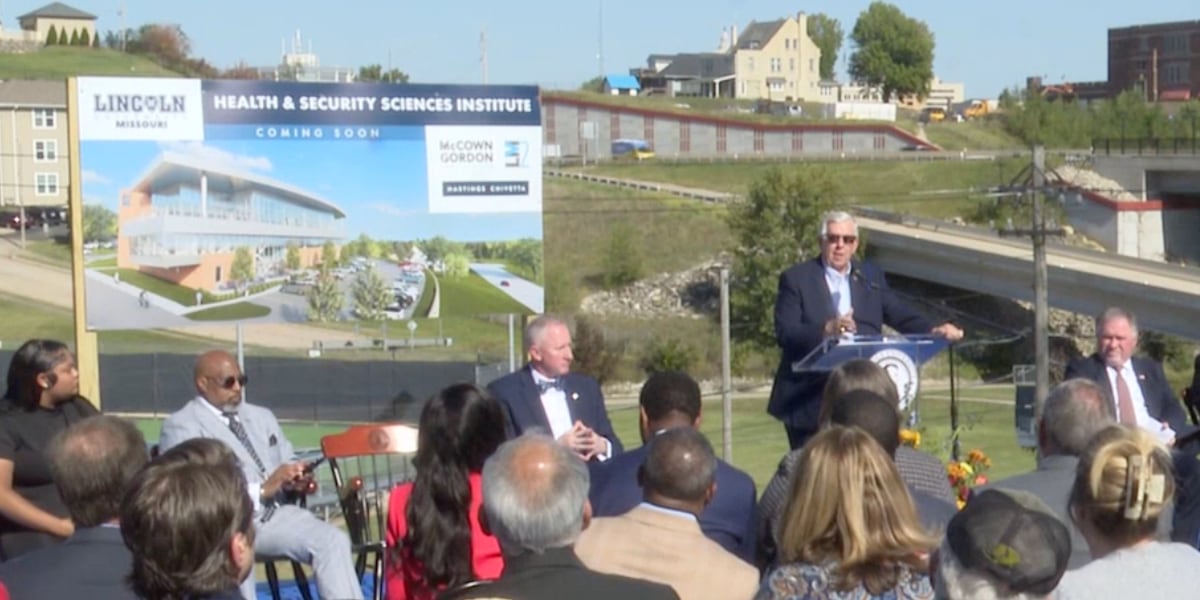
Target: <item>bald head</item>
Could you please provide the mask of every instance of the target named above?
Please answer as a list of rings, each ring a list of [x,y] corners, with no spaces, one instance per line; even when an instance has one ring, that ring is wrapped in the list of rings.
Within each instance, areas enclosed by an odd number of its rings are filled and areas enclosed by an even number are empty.
[[[236,360],[230,353],[220,350],[213,350],[200,355],[195,363],[194,372],[194,382],[198,393],[217,409],[225,411],[235,410],[240,405],[245,378]]]
[[[663,504],[671,501],[694,504],[698,503],[701,510],[710,495],[717,467],[717,460],[710,443],[700,432],[688,426],[669,430],[655,436],[649,443],[647,457],[639,472],[639,477],[646,499],[656,504]]]
[[[516,555],[572,545],[582,530],[591,511],[586,502],[590,476],[585,464],[568,449],[546,435],[528,433],[505,443],[486,461],[483,471],[483,489],[484,507],[489,525],[507,555]]]

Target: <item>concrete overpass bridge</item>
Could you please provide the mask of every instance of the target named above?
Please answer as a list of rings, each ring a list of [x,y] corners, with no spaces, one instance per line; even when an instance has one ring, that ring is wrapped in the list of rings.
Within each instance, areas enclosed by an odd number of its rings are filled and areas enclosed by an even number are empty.
[[[935,221],[869,212],[858,217],[859,226],[866,231],[868,247],[880,250],[871,258],[888,272],[997,296],[1033,302],[1032,246],[1028,239],[1002,238],[990,231]],[[1192,268],[1049,243],[1047,247],[1049,302],[1053,307],[1091,315],[1097,314],[1108,306],[1121,306],[1136,313],[1142,327],[1192,339],[1200,339],[1200,269]]]

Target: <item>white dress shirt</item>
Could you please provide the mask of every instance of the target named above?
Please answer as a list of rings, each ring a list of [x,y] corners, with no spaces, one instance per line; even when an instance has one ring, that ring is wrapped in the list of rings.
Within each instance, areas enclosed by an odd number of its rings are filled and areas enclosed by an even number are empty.
[[[1140,383],[1144,377],[1134,371],[1131,360],[1127,360],[1120,370],[1121,376],[1129,391],[1134,411],[1135,420],[1139,427],[1155,435],[1165,443],[1174,439],[1176,433],[1170,426],[1149,415],[1146,406]],[[1114,410],[1114,414],[1120,422],[1122,417],[1120,411],[1116,380],[1117,369],[1106,365],[1105,372],[1109,383]]]
[[[574,425],[572,420],[564,389],[553,388],[541,393],[540,400],[551,429],[551,436],[556,440],[569,431]],[[549,383],[553,380],[544,376],[535,369],[530,369],[535,384]]]
[[[852,307],[850,283],[850,276],[852,267],[848,266],[844,274],[825,264],[824,269],[825,279],[833,301],[833,304],[838,316],[846,315],[851,311]]]
[[[246,484],[248,494],[251,498],[257,510],[270,504],[270,502],[263,502],[262,495],[262,488],[264,481],[247,481]],[[227,423],[225,412],[219,409],[206,400],[201,397],[204,406],[214,413],[222,423]],[[235,419],[240,421],[240,415],[237,415],[237,406],[233,406],[229,411],[235,414]],[[269,474],[264,474],[265,478]]]

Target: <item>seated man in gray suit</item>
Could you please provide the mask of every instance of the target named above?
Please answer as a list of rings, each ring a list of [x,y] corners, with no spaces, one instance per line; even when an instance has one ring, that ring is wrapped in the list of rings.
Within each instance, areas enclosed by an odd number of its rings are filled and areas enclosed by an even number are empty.
[[[133,424],[116,417],[97,415],[75,423],[54,438],[47,451],[50,471],[76,529],[72,536],[60,544],[46,547],[0,564],[0,580],[13,598],[88,598],[92,600],[133,600],[137,597],[126,581],[132,562],[131,554],[124,544],[118,522],[121,501],[134,477],[149,459],[143,435]]]
[[[242,402],[242,390],[247,381],[233,356],[223,351],[210,351],[200,356],[195,367],[195,384],[198,395],[164,421],[159,446],[164,451],[190,438],[212,438],[221,441],[234,453],[240,462],[255,509],[257,532],[254,549],[257,556],[283,556],[313,565],[321,598],[357,600],[362,598],[361,585],[353,568],[349,538],[343,531],[299,507],[281,503],[285,492],[306,486],[311,475],[306,464],[295,460],[293,449],[270,410]],[[256,598],[252,575],[241,586],[246,599]]]

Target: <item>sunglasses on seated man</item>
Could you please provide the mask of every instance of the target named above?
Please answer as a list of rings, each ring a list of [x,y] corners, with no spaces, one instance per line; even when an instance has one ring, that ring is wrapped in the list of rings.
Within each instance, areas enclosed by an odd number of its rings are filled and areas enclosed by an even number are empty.
[[[226,389],[232,389],[237,383],[242,387],[246,386],[248,382],[248,376],[244,375],[237,376],[228,376],[223,380],[219,380],[220,386]]]

